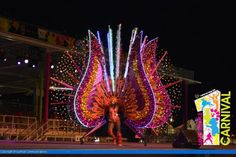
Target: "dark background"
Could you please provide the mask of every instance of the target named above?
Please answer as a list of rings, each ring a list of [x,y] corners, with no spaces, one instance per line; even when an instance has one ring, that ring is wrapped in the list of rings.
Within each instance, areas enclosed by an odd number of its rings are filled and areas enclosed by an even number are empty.
[[[62,1],[13,1],[1,2],[0,9],[0,14],[14,19],[23,21],[41,26],[79,38],[84,38],[87,34],[87,30],[90,29],[94,32],[99,30],[105,33],[109,24],[114,28],[120,23],[123,25],[122,31],[123,45],[128,45],[125,41],[129,41],[132,28],[137,27],[151,38],[159,36],[160,47],[169,51],[172,59],[177,66],[183,67],[195,71],[196,80],[215,87],[225,88],[228,90],[233,87],[235,76],[234,64],[235,57],[233,57],[235,50],[233,46],[234,41],[233,12],[234,12],[226,2],[215,2],[206,0],[202,1],[151,1],[106,1],[102,0],[98,1]]]
[[[0,15],[29,23],[35,24],[59,32],[78,38],[82,38],[86,36],[88,28],[94,32],[100,30],[105,35],[108,24],[114,29],[120,22],[122,25],[122,35],[123,45],[127,46],[130,38],[132,28],[137,27],[145,33],[149,38],[159,37],[160,47],[167,50],[175,65],[184,68],[195,71],[195,80],[203,82],[202,84],[191,89],[193,93],[203,93],[211,90],[215,88],[225,92],[232,91],[232,112],[235,112],[235,82],[236,78],[235,65],[235,49],[234,45],[235,41],[235,28],[233,25],[235,19],[233,5],[223,1],[218,2],[206,0],[202,1],[177,1],[172,0],[158,1],[151,0],[121,1],[111,1],[93,0],[79,1],[73,0],[43,1],[13,1],[1,2],[0,7]],[[234,115],[231,116],[235,119]]]

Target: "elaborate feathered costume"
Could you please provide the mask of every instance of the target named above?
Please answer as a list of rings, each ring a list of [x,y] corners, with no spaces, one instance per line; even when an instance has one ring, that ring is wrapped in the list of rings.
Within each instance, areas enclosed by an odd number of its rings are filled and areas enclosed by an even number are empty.
[[[123,63],[121,59],[122,50],[121,47],[121,27],[120,24],[116,36],[116,46],[113,46],[112,31],[110,28],[107,34],[107,48],[105,50],[98,31],[97,36],[95,36],[92,32],[88,32],[88,37],[87,47],[89,52],[89,56],[87,61],[86,68],[79,83],[77,83],[74,87],[66,86],[70,89],[73,96],[68,99],[71,117],[74,117],[84,126],[95,130],[107,122],[105,118],[106,110],[108,110],[110,105],[116,103],[122,111],[126,119],[124,123],[130,127],[135,133],[143,137],[144,132],[144,128],[156,128],[167,122],[171,114],[172,107],[171,100],[167,92],[166,88],[179,82],[178,81],[165,85],[163,85],[157,70],[165,56],[166,52],[157,62],[156,56],[157,38],[147,41],[147,37],[143,37],[143,32],[138,33],[137,29],[133,29],[130,41],[127,59],[125,62],[125,66],[122,67]],[[108,51],[108,67],[106,57],[105,52]],[[60,86],[63,82],[59,82]]]

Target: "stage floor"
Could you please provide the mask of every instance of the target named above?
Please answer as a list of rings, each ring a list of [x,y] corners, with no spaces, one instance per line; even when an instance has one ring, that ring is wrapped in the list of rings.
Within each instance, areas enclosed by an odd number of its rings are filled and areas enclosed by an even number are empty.
[[[172,150],[177,148],[173,148],[171,143],[148,143],[146,147],[143,143],[138,143],[126,142],[122,144],[124,145],[119,147],[111,143],[83,143],[85,144],[67,142],[28,142],[8,141],[0,141],[0,149],[93,149],[91,150],[98,149],[108,150],[111,149],[120,149],[129,150],[136,149],[134,150],[157,149],[161,150],[165,149],[166,150],[170,149]],[[230,145],[228,146],[203,146],[198,149],[236,149],[236,145]],[[183,149],[191,149],[189,148],[180,148]]]

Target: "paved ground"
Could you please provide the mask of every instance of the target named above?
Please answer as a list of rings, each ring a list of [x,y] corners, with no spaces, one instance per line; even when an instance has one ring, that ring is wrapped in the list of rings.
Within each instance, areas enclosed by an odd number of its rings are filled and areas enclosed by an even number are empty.
[[[228,149],[224,151],[230,151],[229,149],[236,150],[236,145],[231,145],[226,147],[220,146],[202,147],[199,149],[187,149],[189,148],[175,149],[173,148],[171,143],[149,144],[145,147],[142,143],[132,143],[124,142],[123,146],[119,147],[111,143],[86,143],[82,145],[79,143],[70,143],[40,142],[24,142],[4,141],[0,141],[0,157],[75,157],[79,156],[80,157],[168,157],[190,157],[188,156],[195,157],[232,157],[236,156],[236,154],[224,155],[226,154],[210,154],[212,155],[206,154],[178,154],[172,153],[171,155],[163,154],[165,155],[159,153],[149,154],[148,151],[162,150],[167,151],[175,150],[184,152],[189,151],[197,151],[202,150],[209,153],[209,150],[215,150]],[[47,153],[19,153],[21,154],[12,152],[12,150],[20,151],[24,152],[29,150],[36,151],[46,151]],[[130,153],[128,154],[120,154],[106,153],[113,151],[135,151],[135,154]],[[62,149],[68,152],[68,154],[62,153],[52,154],[48,153],[48,149],[49,150],[57,151],[61,151]],[[94,154],[92,153],[98,151],[103,151],[103,153]],[[80,153],[70,153],[71,151],[80,151]],[[4,151],[8,153],[2,154],[1,155],[1,151]]]
[[[170,149],[172,150],[173,148],[171,143],[163,143],[157,144],[147,143],[149,144],[145,147],[143,143],[135,143],[127,142],[123,143],[123,146],[119,147],[115,145],[112,143],[83,143],[85,144],[64,142],[63,143],[53,142],[25,142],[5,141],[0,141],[0,149],[129,149]],[[236,149],[236,145],[230,145],[225,147],[223,146],[203,146],[199,149],[205,150],[203,149]]]
[[[82,144],[78,143],[70,143],[62,142],[64,143],[52,142],[21,142],[7,141],[3,141],[1,142],[0,143],[0,148],[3,149],[171,149],[172,147],[172,145],[167,143],[168,144],[149,144],[145,147],[143,143],[127,143],[129,142],[123,143],[123,146],[119,147],[115,145],[112,143],[86,143]]]

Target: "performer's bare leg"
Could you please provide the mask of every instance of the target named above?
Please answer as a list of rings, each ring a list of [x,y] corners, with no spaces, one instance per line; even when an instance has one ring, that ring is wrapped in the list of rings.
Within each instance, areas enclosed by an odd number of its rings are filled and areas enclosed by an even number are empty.
[[[117,138],[118,146],[122,146],[122,139],[121,128],[121,124],[119,119],[116,123],[117,133]]]
[[[113,139],[114,144],[117,144],[116,139],[116,137],[113,132],[114,124],[114,122],[109,122],[108,127],[108,133]]]

